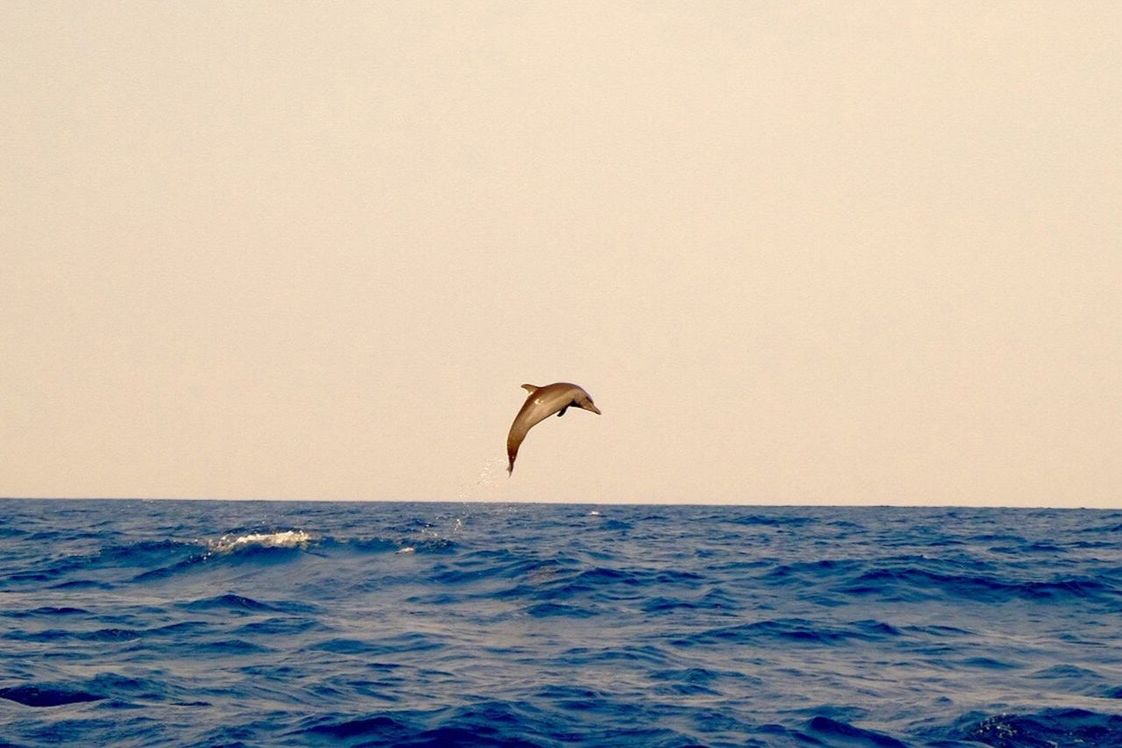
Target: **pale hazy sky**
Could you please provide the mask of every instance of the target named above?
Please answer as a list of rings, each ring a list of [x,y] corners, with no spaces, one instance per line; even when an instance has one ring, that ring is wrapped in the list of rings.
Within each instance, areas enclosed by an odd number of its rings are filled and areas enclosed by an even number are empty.
[[[1122,2],[463,2],[459,3],[17,2],[0,3],[0,495],[173,497],[990,504],[1122,507]],[[573,410],[532,430],[511,479],[505,475],[505,434],[525,395],[518,385],[561,380],[585,386],[604,415]]]

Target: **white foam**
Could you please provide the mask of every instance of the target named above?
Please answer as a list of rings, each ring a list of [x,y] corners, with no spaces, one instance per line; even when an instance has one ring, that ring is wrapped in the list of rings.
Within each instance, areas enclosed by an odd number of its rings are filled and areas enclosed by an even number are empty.
[[[253,533],[239,536],[225,535],[218,539],[209,543],[210,549],[215,552],[235,552],[252,546],[270,548],[284,548],[305,547],[312,539],[312,535],[299,529],[272,533]]]
[[[415,552],[415,548],[411,547],[404,547],[395,552],[398,554],[409,554]]]

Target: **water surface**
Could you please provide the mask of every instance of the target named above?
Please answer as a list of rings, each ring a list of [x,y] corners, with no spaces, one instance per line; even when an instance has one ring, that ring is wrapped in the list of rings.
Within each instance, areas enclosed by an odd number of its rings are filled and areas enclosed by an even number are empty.
[[[1122,512],[1079,510],[601,506],[591,505],[0,500],[0,744],[237,745],[687,745],[990,746],[1122,745]]]

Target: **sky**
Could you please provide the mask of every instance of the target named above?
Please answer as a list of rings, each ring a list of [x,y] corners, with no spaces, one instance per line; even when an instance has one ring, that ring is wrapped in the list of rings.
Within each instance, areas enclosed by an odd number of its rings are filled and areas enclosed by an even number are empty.
[[[340,2],[74,3],[2,2],[0,10],[0,496],[740,503],[1122,506],[1122,4],[1115,2]],[[589,392],[604,415],[572,410],[531,430],[512,476],[506,477],[505,434],[525,395],[521,383],[576,382]]]

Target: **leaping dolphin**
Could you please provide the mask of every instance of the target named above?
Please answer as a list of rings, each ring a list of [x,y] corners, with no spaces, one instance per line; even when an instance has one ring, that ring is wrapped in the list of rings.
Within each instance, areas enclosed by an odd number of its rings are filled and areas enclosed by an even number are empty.
[[[507,440],[508,464],[508,474],[512,474],[514,464],[520,445],[531,428],[546,418],[556,413],[558,417],[563,416],[568,407],[573,406],[599,414],[601,413],[585,390],[574,384],[559,382],[541,387],[530,384],[520,385],[530,393],[512,423]]]

